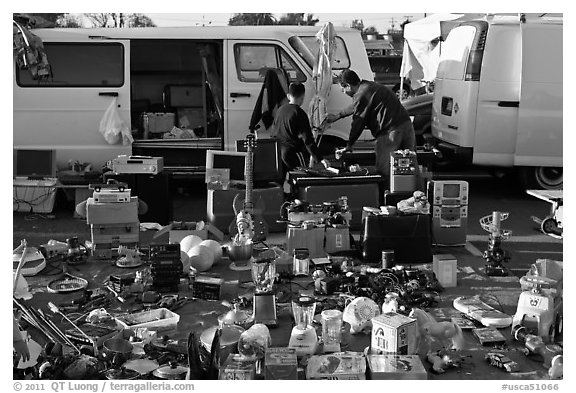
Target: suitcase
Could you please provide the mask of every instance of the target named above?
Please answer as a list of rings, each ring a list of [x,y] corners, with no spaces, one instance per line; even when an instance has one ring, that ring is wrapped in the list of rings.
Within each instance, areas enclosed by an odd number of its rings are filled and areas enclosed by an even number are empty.
[[[231,188],[227,190],[208,190],[207,201],[207,218],[210,223],[225,233],[228,233],[228,229],[230,224],[235,218],[233,207],[233,202],[236,195],[240,194],[244,197],[245,189]],[[280,208],[284,201],[284,196],[282,187],[274,184],[266,188],[253,189],[253,200],[256,201],[259,196],[261,196],[265,207],[263,218],[268,226],[269,232],[283,232],[285,229],[285,223],[276,223],[280,218]]]
[[[298,189],[298,198],[312,204],[320,204],[326,201],[333,201],[342,196],[347,196],[350,209],[352,214],[352,218],[350,222],[351,229],[359,229],[361,225],[362,210],[364,206],[379,206],[379,188],[377,183],[368,183],[364,184],[321,185],[316,186],[312,185]]]
[[[91,225],[92,244],[110,244],[113,248],[130,243],[139,243],[139,222],[134,223],[118,224],[97,224]]]
[[[390,249],[394,250],[395,264],[411,264],[428,263],[432,262],[432,257],[430,223],[430,219],[429,215],[418,215],[392,216],[383,216],[373,215],[366,217],[363,221],[361,237],[363,258],[366,263],[381,264],[381,254],[383,250]]]

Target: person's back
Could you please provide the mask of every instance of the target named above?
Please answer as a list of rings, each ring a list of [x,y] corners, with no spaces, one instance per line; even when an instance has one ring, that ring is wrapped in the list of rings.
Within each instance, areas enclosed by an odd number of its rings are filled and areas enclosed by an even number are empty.
[[[291,103],[286,103],[279,108],[276,114],[274,122],[274,136],[281,144],[295,148],[304,148],[304,142],[299,136],[305,128],[304,122],[308,122],[308,118],[305,112],[298,105]]]

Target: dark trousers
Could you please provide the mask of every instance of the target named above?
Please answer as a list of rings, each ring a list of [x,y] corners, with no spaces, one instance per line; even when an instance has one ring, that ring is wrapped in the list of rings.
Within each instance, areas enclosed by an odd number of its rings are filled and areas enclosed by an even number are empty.
[[[386,189],[389,189],[390,183],[390,164],[391,158],[390,156],[394,151],[408,149],[416,152],[416,139],[413,127],[411,122],[408,121],[403,123],[386,133],[381,133],[376,139],[375,155],[376,157],[376,168],[378,173],[386,179]],[[418,185],[421,181],[419,175],[418,180]],[[422,184],[418,186],[421,188]]]
[[[282,179],[286,180],[285,179],[288,172],[293,170],[299,167],[307,167],[307,163],[309,160],[309,156],[308,152],[303,152],[296,148],[289,146],[281,145],[280,148],[281,152],[282,168]]]

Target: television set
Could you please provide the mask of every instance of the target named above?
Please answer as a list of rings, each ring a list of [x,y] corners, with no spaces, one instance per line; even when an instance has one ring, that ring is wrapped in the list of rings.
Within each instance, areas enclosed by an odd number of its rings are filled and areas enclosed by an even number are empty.
[[[30,177],[34,178],[51,177],[56,177],[56,151],[46,149],[40,150],[18,149],[13,149],[13,173],[15,177]]]
[[[247,153],[243,152],[235,152],[215,150],[206,150],[206,168],[226,168],[230,169],[230,181],[238,183],[241,182],[245,182],[245,168]]]
[[[282,182],[281,175],[281,165],[282,165],[279,146],[277,141],[273,139],[258,139],[254,148],[253,177],[255,183],[272,182]],[[246,152],[245,140],[236,140],[236,150],[239,152]]]

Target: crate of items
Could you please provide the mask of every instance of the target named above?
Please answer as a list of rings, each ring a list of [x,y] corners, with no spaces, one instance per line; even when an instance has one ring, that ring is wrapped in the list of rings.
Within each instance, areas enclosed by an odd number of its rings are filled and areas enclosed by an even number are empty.
[[[13,180],[13,211],[32,213],[51,213],[53,209],[55,200],[57,179],[53,178],[47,178],[39,180],[23,179],[17,178]]]

